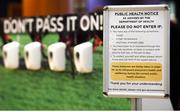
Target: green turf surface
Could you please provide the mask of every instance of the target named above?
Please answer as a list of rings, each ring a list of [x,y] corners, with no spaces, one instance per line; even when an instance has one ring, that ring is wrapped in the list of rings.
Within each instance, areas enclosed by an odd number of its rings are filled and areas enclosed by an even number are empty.
[[[0,64],[0,109],[96,109],[101,110],[99,109],[112,110],[121,110],[130,109],[130,99],[111,98],[107,98],[102,95],[102,48],[101,46],[93,56],[94,68],[93,73],[89,74],[78,74],[75,79],[72,79],[70,72],[69,62],[67,62],[67,68],[65,72],[55,72],[51,71],[47,68],[42,69],[39,71],[31,71],[21,68],[16,70],[12,70],[6,69]]]

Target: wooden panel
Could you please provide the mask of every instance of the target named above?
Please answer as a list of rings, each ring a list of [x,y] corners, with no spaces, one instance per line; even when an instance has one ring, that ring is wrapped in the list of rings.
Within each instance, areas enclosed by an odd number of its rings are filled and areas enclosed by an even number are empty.
[[[69,7],[68,0],[23,0],[23,16],[41,16],[54,15],[65,14],[69,12]]]

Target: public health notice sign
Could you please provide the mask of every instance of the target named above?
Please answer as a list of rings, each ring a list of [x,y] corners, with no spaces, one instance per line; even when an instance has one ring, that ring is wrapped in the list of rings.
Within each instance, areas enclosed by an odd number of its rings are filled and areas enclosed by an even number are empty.
[[[113,96],[133,98],[150,97],[165,97],[169,95],[169,41],[170,43],[169,34],[169,14],[167,5],[131,5],[127,6],[106,6],[104,9],[104,60],[104,69],[104,80],[103,93],[108,96]]]

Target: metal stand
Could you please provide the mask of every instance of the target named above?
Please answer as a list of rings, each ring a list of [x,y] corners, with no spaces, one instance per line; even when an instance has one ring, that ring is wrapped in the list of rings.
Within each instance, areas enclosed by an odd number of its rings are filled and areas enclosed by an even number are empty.
[[[146,110],[173,110],[172,104],[171,103],[170,98],[159,99],[158,97],[158,99],[154,99],[148,98],[149,99],[145,98],[134,98],[136,99],[131,99],[131,109],[134,111],[141,110],[139,111]]]
[[[142,110],[142,99],[136,98],[132,98],[131,101],[131,110],[135,111]]]

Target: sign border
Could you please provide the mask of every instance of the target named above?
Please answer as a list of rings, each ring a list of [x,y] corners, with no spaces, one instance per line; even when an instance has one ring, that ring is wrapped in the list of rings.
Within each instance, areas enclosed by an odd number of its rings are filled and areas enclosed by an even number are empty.
[[[165,98],[169,97],[170,93],[170,24],[169,9],[167,4],[163,4],[159,5],[130,5],[112,6],[113,5],[105,6],[103,9],[103,45],[104,43],[103,50],[103,95],[106,96],[112,97],[131,98],[145,98],[143,97],[152,98]],[[109,71],[109,67],[110,69],[109,63],[109,59],[107,59],[109,56],[109,38],[105,36],[109,35],[109,30],[108,32],[109,26],[109,20],[106,20],[106,18],[109,18],[109,11],[129,11],[127,10],[132,10],[134,11],[139,10],[137,11],[143,10],[141,11],[152,10],[162,10],[167,11],[167,26],[165,30],[167,30],[167,33],[164,42],[165,40],[165,48],[166,50],[164,55],[165,61],[164,67],[166,68],[162,70],[165,70],[164,81],[164,87],[165,85],[164,91],[165,89],[164,93],[154,94],[149,93],[143,94],[129,93],[125,94],[120,92],[116,93],[118,92],[111,93],[113,92],[108,92],[108,85],[109,77],[108,79]]]

